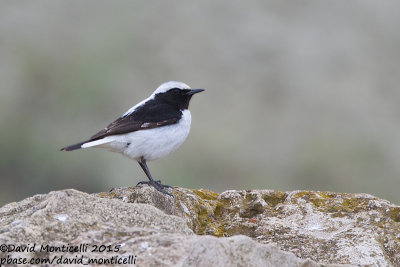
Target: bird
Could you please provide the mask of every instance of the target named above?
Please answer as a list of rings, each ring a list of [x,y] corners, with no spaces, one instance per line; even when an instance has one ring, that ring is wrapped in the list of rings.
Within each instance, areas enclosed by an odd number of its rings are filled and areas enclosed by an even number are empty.
[[[187,84],[177,81],[170,81],[162,84],[146,99],[140,102],[128,110],[121,116],[85,141],[61,148],[60,151],[70,151],[88,148],[104,148],[112,152],[116,152],[138,162],[146,175],[149,181],[142,181],[137,184],[146,184],[153,187],[163,193],[173,197],[174,196],[165,189],[172,187],[167,185],[163,185],[160,180],[154,180],[146,163],[155,160],[165,156],[171,153],[181,146],[186,139],[189,133],[191,124],[191,114],[188,108],[191,99],[193,95],[204,91],[204,89],[191,89]]]

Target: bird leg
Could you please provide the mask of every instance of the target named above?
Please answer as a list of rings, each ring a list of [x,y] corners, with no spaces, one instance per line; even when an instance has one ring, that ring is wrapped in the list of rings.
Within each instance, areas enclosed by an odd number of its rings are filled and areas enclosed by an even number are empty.
[[[163,185],[160,180],[156,181],[153,179],[147,166],[146,162],[142,157],[138,162],[141,167],[145,173],[149,180],[150,181],[142,181],[137,184],[137,185],[141,184],[145,184],[153,186],[154,188],[163,193],[169,195],[173,197],[173,195],[166,191],[165,188],[171,188],[171,186],[167,185]]]

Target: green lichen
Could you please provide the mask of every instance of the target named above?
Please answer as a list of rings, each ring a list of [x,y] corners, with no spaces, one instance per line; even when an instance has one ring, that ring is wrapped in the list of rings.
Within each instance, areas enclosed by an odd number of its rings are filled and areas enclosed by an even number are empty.
[[[193,193],[199,197],[204,200],[216,200],[218,198],[219,194],[205,189],[201,189],[199,190],[191,190]]]
[[[191,190],[198,198],[193,207],[197,214],[197,219],[192,230],[197,234],[204,235],[208,234],[213,235],[219,237],[227,236],[231,236],[231,233],[226,229],[226,225],[223,220],[226,218],[228,212],[230,212],[230,201],[225,199],[219,200],[218,198],[219,194],[205,189],[201,189],[199,190]]]
[[[316,192],[318,193],[304,191],[296,194],[295,197],[298,198],[302,198],[308,201],[313,204],[316,208],[322,212],[328,213],[332,213],[332,217],[341,217],[346,216],[346,213],[350,213],[357,212],[361,210],[365,210],[368,205],[369,201],[368,199],[352,197],[350,194],[335,194],[328,192]]]
[[[263,200],[272,207],[274,207],[279,204],[284,202],[286,200],[287,196],[287,194],[283,192],[279,191],[274,191],[271,193],[269,193],[262,196]]]
[[[343,201],[342,205],[339,206],[339,210],[345,212],[356,212],[361,210],[365,210],[369,202],[369,200],[368,199],[356,198],[345,198]]]
[[[219,194],[206,190],[203,189],[199,190],[191,190],[198,198],[193,207],[197,214],[197,219],[194,223],[193,229],[195,233],[202,235],[207,234],[213,235],[219,237],[231,236],[237,234],[242,234],[253,237],[257,224],[252,221],[257,215],[263,213],[266,207],[260,202],[259,195],[248,192],[244,196],[240,203],[233,205],[232,200],[224,198],[218,199]],[[274,191],[262,195],[261,198],[267,203],[269,207],[274,207],[280,203],[282,203],[286,200],[287,194],[279,191]],[[232,221],[237,219],[238,215],[244,222],[243,224],[232,224]],[[245,223],[246,219],[249,223]]]
[[[197,212],[198,216],[198,228],[196,232],[201,235],[206,234],[212,234],[213,230],[216,226],[216,224],[215,219],[211,216],[212,214],[210,210],[203,204],[201,202],[203,202],[204,201],[200,201],[200,204],[196,207]]]
[[[325,207],[328,201],[331,197],[329,194],[322,192],[318,192],[318,194],[317,194],[313,192],[303,191],[298,193],[293,197],[298,198],[302,198],[312,203],[316,208],[320,208]]]
[[[214,209],[213,213],[216,218],[220,218],[224,217],[226,213],[230,212],[230,204],[229,200],[225,199],[217,201]]]
[[[214,232],[213,235],[217,237],[227,237],[232,236],[232,235],[229,230],[228,232],[227,230],[225,226],[226,225],[220,225],[216,227]]]
[[[400,207],[394,207],[396,208],[391,208],[388,213],[389,217],[395,222],[400,222]]]

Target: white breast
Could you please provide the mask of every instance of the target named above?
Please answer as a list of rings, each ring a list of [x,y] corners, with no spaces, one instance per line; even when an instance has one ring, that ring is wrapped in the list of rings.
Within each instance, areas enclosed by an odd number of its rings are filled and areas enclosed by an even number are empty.
[[[186,139],[190,131],[191,119],[191,114],[189,110],[184,110],[181,118],[178,123],[158,128],[137,131],[127,134],[104,137],[104,141],[108,142],[97,147],[107,148],[112,151],[121,153],[129,158],[137,160],[142,157],[148,161],[157,159],[167,155],[177,149]]]

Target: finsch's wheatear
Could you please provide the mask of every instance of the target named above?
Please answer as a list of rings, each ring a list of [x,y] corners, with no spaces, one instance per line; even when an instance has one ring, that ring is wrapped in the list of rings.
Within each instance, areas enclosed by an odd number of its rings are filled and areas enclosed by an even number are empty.
[[[105,128],[94,135],[88,140],[62,148],[61,150],[70,151],[83,148],[96,147],[105,148],[113,152],[117,152],[137,161],[147,176],[149,181],[138,183],[151,185],[159,191],[172,196],[172,195],[164,189],[171,187],[160,183],[162,181],[155,181],[152,177],[148,168],[146,162],[163,157],[176,150],[185,140],[189,134],[191,122],[191,114],[188,108],[190,100],[194,94],[204,91],[204,89],[192,89],[184,83],[175,81],[171,81],[162,84],[154,91],[150,97],[137,104]]]

